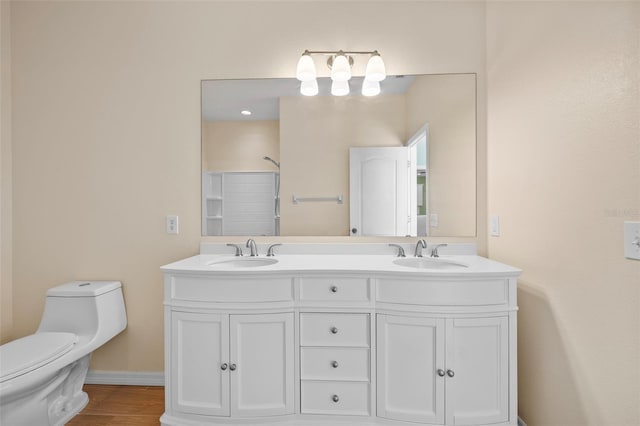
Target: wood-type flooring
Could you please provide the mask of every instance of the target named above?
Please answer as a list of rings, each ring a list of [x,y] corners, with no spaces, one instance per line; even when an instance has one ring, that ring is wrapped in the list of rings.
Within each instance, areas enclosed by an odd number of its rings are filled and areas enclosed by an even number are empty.
[[[156,386],[94,385],[84,385],[84,390],[89,396],[89,404],[66,425],[70,426],[158,426],[160,417],[164,411],[164,387]]]

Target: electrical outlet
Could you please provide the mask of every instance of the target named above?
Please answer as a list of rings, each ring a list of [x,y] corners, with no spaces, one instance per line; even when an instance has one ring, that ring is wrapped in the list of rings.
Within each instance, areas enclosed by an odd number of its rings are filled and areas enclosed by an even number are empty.
[[[436,213],[431,213],[430,216],[430,227],[435,228],[439,227],[438,226],[438,214]]]
[[[166,218],[166,233],[169,234],[178,234],[179,232],[179,227],[178,216],[176,215],[167,215]]]
[[[624,256],[629,259],[640,260],[640,222],[625,221],[624,224]]]

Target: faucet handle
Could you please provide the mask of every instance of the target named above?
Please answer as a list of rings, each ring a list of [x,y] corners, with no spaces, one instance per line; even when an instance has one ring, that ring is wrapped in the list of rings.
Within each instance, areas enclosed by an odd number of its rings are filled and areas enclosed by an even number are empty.
[[[398,244],[389,244],[390,247],[395,247],[398,249],[397,253],[397,257],[406,257],[405,252],[402,246]]]
[[[431,253],[431,257],[435,257],[435,258],[439,257],[438,248],[441,247],[445,247],[449,245],[447,244],[438,244],[432,249]]]
[[[227,246],[234,247],[235,249],[235,256],[243,256],[242,248],[239,245],[235,244],[228,243]]]
[[[277,244],[273,244],[268,247],[266,256],[271,257],[275,256],[274,251],[274,247],[281,246],[283,245],[280,243],[275,243]]]

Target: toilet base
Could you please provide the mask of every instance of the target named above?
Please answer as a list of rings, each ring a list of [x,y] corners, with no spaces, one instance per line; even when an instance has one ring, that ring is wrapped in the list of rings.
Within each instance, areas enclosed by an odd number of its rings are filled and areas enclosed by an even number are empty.
[[[90,357],[90,353],[51,375],[44,377],[36,385],[29,388],[17,390],[9,394],[3,394],[0,409],[0,424],[23,426],[41,425],[46,426],[62,426],[83,409],[88,403],[88,396],[82,389],[88,369]],[[38,374],[38,370],[36,370],[28,374]],[[22,379],[20,377],[13,380]]]

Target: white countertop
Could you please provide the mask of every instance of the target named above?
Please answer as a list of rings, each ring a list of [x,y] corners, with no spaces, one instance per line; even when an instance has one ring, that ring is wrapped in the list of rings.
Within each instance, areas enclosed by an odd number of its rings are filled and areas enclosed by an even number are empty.
[[[454,262],[462,264],[467,267],[451,269],[430,269],[395,265],[393,261],[400,258],[393,255],[365,254],[343,254],[339,255],[321,254],[285,254],[272,257],[260,256],[256,259],[276,259],[277,263],[270,265],[243,267],[233,266],[223,261],[255,259],[248,256],[238,257],[227,254],[201,254],[162,266],[162,271],[170,273],[196,273],[200,275],[204,273],[227,275],[232,274],[247,276],[279,274],[323,273],[360,274],[368,274],[383,275],[387,274],[417,277],[423,276],[428,277],[472,278],[485,277],[518,277],[522,270],[476,255],[442,255],[435,261],[446,262]],[[404,259],[413,259],[410,254]],[[424,259],[432,259],[425,255]]]

